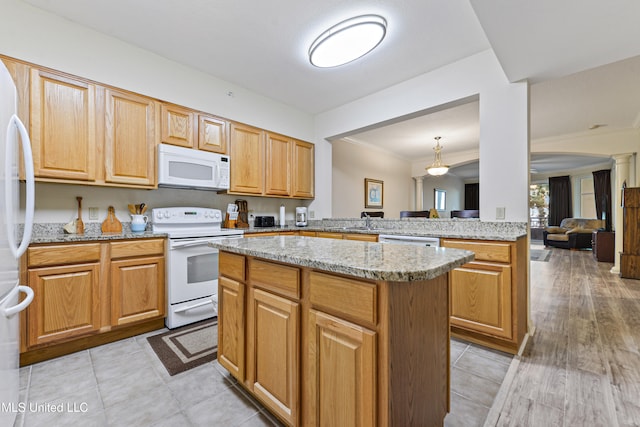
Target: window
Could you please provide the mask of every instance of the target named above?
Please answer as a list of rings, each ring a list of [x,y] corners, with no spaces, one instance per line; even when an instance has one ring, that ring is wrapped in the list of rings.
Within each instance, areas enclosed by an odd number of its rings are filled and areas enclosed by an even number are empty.
[[[441,189],[434,189],[434,205],[436,210],[445,210],[446,206],[446,191]]]
[[[549,211],[549,188],[548,184],[532,184],[530,187],[529,201],[530,221],[532,228],[542,228],[547,227]]]

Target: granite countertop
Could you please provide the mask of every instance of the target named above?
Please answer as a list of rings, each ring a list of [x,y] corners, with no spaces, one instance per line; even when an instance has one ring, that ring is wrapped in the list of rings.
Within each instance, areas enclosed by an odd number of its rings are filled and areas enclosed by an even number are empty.
[[[486,222],[475,220],[441,219],[425,220],[421,218],[395,219],[372,219],[372,228],[364,228],[364,220],[351,218],[315,220],[306,227],[299,227],[292,225],[262,228],[254,227],[243,229],[244,233],[293,232],[301,231],[364,234],[390,234],[422,237],[455,238],[481,240],[514,241],[527,235],[527,223]],[[163,233],[151,233],[149,225],[147,231],[133,233],[130,229],[130,223],[122,222],[123,232],[115,234],[101,234],[100,223],[85,223],[85,234],[64,234],[62,228],[65,224],[59,223],[34,224],[34,231],[30,243],[53,243],[146,238],[161,237],[168,237]]]
[[[415,281],[432,279],[473,260],[474,256],[473,252],[459,249],[425,247],[401,245],[386,245],[381,243],[293,236],[272,236],[249,239],[228,239],[210,242],[209,245],[225,251],[311,268],[368,279],[390,281]]]
[[[374,227],[369,229],[357,226],[353,227],[347,226],[311,226],[303,227],[289,226],[281,227],[278,226],[274,227],[253,227],[245,229],[245,233],[259,233],[276,232],[297,231],[326,232],[381,235],[382,234],[422,237],[451,238],[459,238],[481,240],[514,241],[527,235],[524,232],[518,231],[494,229],[491,227],[486,227],[482,229],[466,230],[423,230],[418,228],[414,229],[405,229]]]
[[[85,233],[81,234],[68,234],[64,233],[62,227],[65,224],[50,223],[52,224],[34,224],[34,226],[30,242],[32,244],[55,243],[80,242],[118,240],[130,239],[153,238],[163,238],[168,236],[164,233],[154,233],[149,230],[142,232],[132,232],[130,228],[130,223],[123,223],[122,232],[118,233],[102,233],[100,223],[89,223],[85,224]]]

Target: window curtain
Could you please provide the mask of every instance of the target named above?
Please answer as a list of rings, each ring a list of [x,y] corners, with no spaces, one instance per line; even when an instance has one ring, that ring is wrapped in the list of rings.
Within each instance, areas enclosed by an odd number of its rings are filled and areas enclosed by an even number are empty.
[[[572,206],[571,185],[570,176],[562,176],[549,178],[549,225],[558,226],[564,218],[568,218],[572,217]]]
[[[611,231],[612,226],[612,222],[611,218],[612,214],[611,195],[611,180],[610,176],[611,172],[610,170],[601,170],[592,172],[594,184],[594,194],[597,216],[598,219],[605,219],[605,227],[606,231]]]
[[[465,189],[464,210],[479,210],[479,183],[475,183],[473,184],[465,184]]]

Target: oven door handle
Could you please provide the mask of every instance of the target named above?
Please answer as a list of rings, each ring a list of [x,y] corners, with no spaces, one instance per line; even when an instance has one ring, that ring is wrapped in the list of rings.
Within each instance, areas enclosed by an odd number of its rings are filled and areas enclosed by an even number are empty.
[[[200,307],[207,305],[211,305],[213,301],[209,299],[209,300],[185,307],[175,310],[175,313],[180,313],[184,312]],[[213,303],[215,308],[217,304]]]
[[[182,242],[172,242],[170,245],[170,249],[177,249],[198,246],[206,246],[210,242],[215,241],[219,241],[225,239],[240,239],[244,237],[241,235],[229,235],[231,236],[217,237],[213,237],[205,239],[193,240]],[[215,248],[211,248],[212,250],[216,250]]]
[[[206,246],[211,239],[206,239],[208,240],[202,240],[183,242],[179,242],[171,243],[171,249],[178,249],[191,247],[200,246]],[[212,250],[214,249],[213,247]]]

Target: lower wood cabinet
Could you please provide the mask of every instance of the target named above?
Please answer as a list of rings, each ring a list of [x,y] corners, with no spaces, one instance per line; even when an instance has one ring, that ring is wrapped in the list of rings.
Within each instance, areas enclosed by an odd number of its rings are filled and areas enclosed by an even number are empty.
[[[30,246],[21,264],[29,286],[34,289],[34,300],[22,316],[21,362],[25,365],[78,350],[162,327],[165,314],[165,278],[164,239],[133,239],[128,241],[34,245]]]
[[[488,263],[472,262],[456,269],[450,274],[451,286],[451,324],[506,338],[512,338],[511,282],[511,267]]]
[[[309,313],[308,330],[309,340],[308,349],[310,356],[306,373],[309,403],[313,403],[314,410],[309,410],[305,425],[330,426],[376,426],[376,413],[375,409],[377,385],[376,364],[376,332],[313,309]]]
[[[298,378],[299,364],[299,304],[290,300],[259,289],[251,289],[249,296],[247,351],[247,382],[251,384],[253,392],[268,408],[290,424],[295,425],[298,419],[298,408],[299,382]]]
[[[35,346],[68,339],[93,333],[100,329],[99,291],[99,276],[100,264],[95,263],[29,269],[29,285],[34,291],[34,299],[27,309],[28,325],[28,341],[30,345]]]
[[[122,325],[165,315],[165,305],[164,280],[165,272],[164,257],[157,256],[111,261],[112,325]]]
[[[528,262],[526,255],[526,239],[522,238],[515,241],[485,241],[458,239],[441,239],[442,246],[469,250],[475,252],[475,260],[455,269],[449,273],[450,292],[451,332],[453,336],[511,353],[517,353],[528,331],[527,294]]]
[[[219,261],[218,361],[253,396],[287,426],[350,426],[441,425],[448,410],[449,382],[449,287],[446,273],[431,280],[400,283],[368,280],[221,251]]]
[[[225,368],[240,382],[244,382],[245,376],[245,285],[237,281],[220,275],[218,283],[218,361]],[[224,266],[221,261],[221,271]]]

